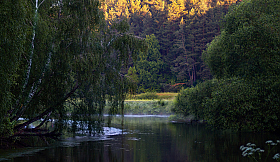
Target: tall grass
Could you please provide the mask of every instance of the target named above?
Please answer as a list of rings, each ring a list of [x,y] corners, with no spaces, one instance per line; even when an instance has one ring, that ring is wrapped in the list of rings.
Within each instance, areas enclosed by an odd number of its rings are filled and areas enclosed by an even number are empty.
[[[155,93],[147,92],[149,93],[144,93],[132,96],[127,96],[127,97],[124,103],[124,114],[128,114],[147,115],[168,115],[173,114],[172,110],[174,107],[173,99],[177,96],[177,93]],[[79,106],[80,106],[81,100],[79,99],[74,99],[72,100],[68,100],[68,102],[64,105],[66,108],[68,113],[72,113],[74,109],[74,105]],[[111,105],[107,103],[104,109],[104,114],[109,114],[110,109]],[[119,110],[114,110],[114,113],[121,114],[121,111],[119,107]]]
[[[169,100],[170,101],[156,100],[141,100],[143,101],[137,100],[139,101],[134,100],[134,101],[129,100],[124,102],[124,114],[150,115],[168,115],[172,114],[172,111],[171,111],[174,106],[173,101]],[[105,110],[105,114],[109,112],[109,106],[106,106]],[[120,112],[116,112],[119,114],[120,114]]]
[[[157,99],[166,100],[170,100],[174,99],[177,95],[179,93],[169,93],[171,92],[165,93],[160,93],[146,92],[148,93],[143,93],[136,95],[128,95],[126,98],[126,100],[153,100]]]
[[[164,93],[157,93],[158,97],[158,99],[172,100],[179,94],[177,93],[166,92]]]

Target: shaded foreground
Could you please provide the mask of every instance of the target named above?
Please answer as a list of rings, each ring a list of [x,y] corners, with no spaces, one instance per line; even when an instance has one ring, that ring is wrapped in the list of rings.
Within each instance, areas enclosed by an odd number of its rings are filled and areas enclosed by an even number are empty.
[[[105,136],[95,136],[97,137],[84,136],[66,137],[62,140],[47,147],[43,146],[32,148],[28,148],[0,151],[0,160],[7,161],[191,161],[189,162],[198,161],[247,161],[247,157],[242,157],[239,147],[249,142],[257,144],[261,148],[265,148],[265,141],[270,140],[276,140],[279,136],[268,133],[237,133],[222,131],[212,131],[208,129],[202,124],[173,124],[168,122],[167,116],[156,116],[130,115],[123,118],[115,117],[112,121],[113,128],[110,132],[107,127],[105,131]]]

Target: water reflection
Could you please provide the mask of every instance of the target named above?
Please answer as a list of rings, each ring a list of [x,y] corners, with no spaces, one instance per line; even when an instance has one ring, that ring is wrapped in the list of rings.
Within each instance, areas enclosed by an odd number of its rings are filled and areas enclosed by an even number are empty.
[[[100,162],[104,161],[113,162],[130,162],[134,161],[141,162],[153,161],[160,162],[170,161],[187,162],[206,162],[242,161],[248,161],[241,154],[239,147],[249,142],[254,143],[263,148],[267,139],[275,140],[279,137],[273,134],[265,133],[260,134],[254,133],[236,133],[228,131],[213,131],[206,129],[206,125],[192,124],[173,124],[168,122],[166,117],[146,116],[137,116],[137,118],[132,116],[127,116],[123,118],[119,117],[113,118],[111,125],[114,128],[105,128],[106,136],[98,137],[85,137],[68,138],[64,140],[58,145],[53,146],[40,151],[18,157],[9,157],[9,161],[67,161],[80,162],[93,161]]]

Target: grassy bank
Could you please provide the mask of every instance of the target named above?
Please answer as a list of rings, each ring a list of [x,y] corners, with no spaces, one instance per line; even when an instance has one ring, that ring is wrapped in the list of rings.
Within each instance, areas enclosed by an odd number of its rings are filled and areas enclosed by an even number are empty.
[[[126,100],[156,100],[154,99],[163,100],[172,100],[176,97],[178,93],[173,93],[169,92],[163,93],[158,93],[146,92],[148,93],[143,93],[135,95],[128,95],[126,98]]]
[[[124,114],[151,115],[168,115],[172,114],[171,108],[172,110],[173,106],[174,105],[172,100],[126,100],[124,103]],[[106,106],[104,114],[109,112],[109,106]],[[120,114],[122,113],[118,112],[116,113]]]
[[[141,93],[143,94],[133,95],[128,95],[124,103],[124,114],[151,115],[168,115],[173,114],[171,110],[174,106],[174,102],[173,101],[177,93]],[[70,113],[74,110],[74,105],[83,107],[84,106],[80,105],[81,101],[80,99],[75,99],[70,101],[68,101],[65,105],[67,109],[67,112]],[[104,110],[104,114],[108,114],[111,106],[107,103]],[[121,110],[115,110],[118,111],[114,113],[121,114]]]
[[[153,115],[168,115],[173,114],[172,111],[173,106],[174,108],[174,104],[173,100],[177,94],[178,93],[154,93],[149,92],[145,93],[141,93],[141,94],[127,96],[127,97],[124,104],[124,114]]]

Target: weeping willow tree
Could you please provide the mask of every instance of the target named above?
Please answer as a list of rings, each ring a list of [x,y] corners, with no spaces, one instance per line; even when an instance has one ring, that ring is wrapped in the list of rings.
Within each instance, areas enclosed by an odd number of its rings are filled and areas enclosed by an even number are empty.
[[[129,58],[135,58],[138,51],[146,49],[145,41],[128,33],[128,26],[126,22],[121,20],[117,21],[112,25],[108,26],[103,19],[103,14],[99,9],[99,0],[85,0],[81,1],[69,0],[19,0],[12,3],[8,1],[1,1],[1,10],[0,15],[5,24],[1,29],[1,46],[0,50],[1,54],[1,74],[0,74],[2,86],[1,89],[0,138],[9,137],[26,133],[26,128],[28,125],[39,121],[39,125],[32,129],[34,131],[39,130],[42,125],[50,119],[63,120],[70,116],[75,120],[88,119],[88,130],[92,132],[96,131],[95,127],[100,125],[100,119],[92,118],[93,114],[101,114],[107,100],[112,107],[111,112],[113,115],[117,108],[122,107],[125,94],[132,87],[128,79],[119,70],[127,64]],[[67,114],[69,110],[64,107],[67,102],[73,103],[74,107],[71,111],[74,115]],[[24,117],[24,122],[18,122]],[[79,100],[79,102],[73,102],[73,100]],[[49,134],[54,132],[46,132]]]

